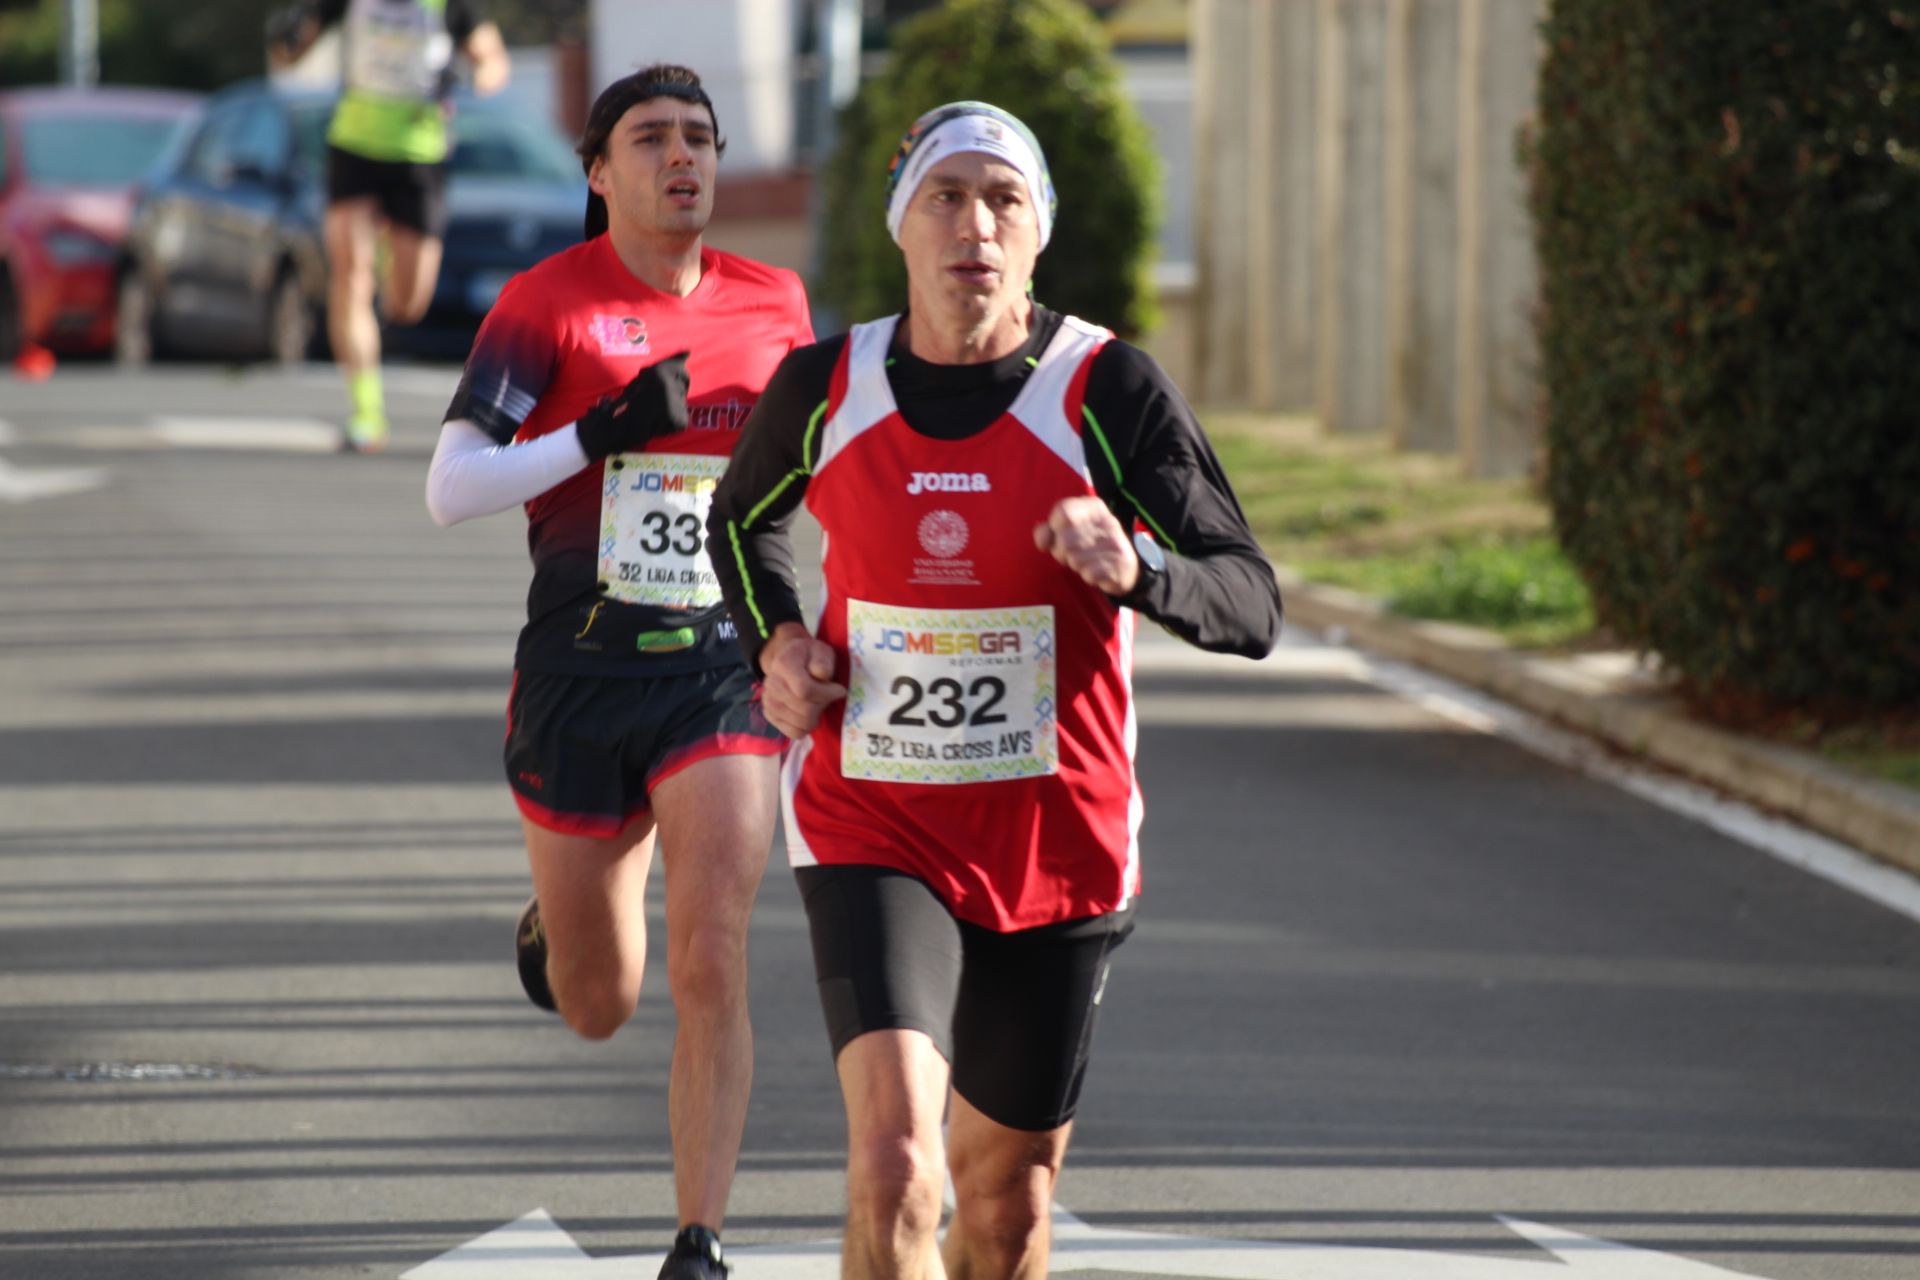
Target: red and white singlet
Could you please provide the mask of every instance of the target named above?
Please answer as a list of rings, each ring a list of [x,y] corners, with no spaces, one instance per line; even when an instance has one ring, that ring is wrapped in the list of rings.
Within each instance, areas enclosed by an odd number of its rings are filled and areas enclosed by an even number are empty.
[[[851,691],[789,754],[782,777],[787,841],[793,865],[868,864],[900,869],[927,881],[960,919],[1003,932],[1113,911],[1128,903],[1139,888],[1137,835],[1143,810],[1134,770],[1136,731],[1130,683],[1134,616],[1034,546],[1033,530],[1062,498],[1094,495],[1081,430],[1081,404],[1090,364],[1110,333],[1067,317],[1005,415],[966,440],[937,440],[914,432],[898,411],[884,368],[898,316],[853,328],[835,374],[805,502],[824,530],[824,599],[814,633],[837,651],[837,676]]]

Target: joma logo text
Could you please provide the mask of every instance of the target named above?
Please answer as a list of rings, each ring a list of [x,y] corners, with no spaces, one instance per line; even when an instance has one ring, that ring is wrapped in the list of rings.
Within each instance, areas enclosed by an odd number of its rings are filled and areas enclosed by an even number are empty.
[[[991,492],[991,482],[985,473],[938,472],[913,472],[906,490],[909,495],[917,495],[926,492]]]

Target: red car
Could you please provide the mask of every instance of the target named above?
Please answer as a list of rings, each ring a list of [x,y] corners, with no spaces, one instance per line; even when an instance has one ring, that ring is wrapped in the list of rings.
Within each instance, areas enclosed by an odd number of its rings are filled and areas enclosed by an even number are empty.
[[[201,102],[199,95],[169,91],[104,87],[91,89],[39,88],[0,93],[0,360],[36,343],[65,352],[98,352],[112,346],[116,303],[116,266],[128,225],[136,183],[152,167]]]

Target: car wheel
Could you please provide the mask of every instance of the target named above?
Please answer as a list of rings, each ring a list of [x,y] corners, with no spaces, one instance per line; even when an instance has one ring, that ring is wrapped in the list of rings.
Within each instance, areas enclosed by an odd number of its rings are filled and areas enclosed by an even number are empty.
[[[10,277],[5,271],[0,270],[0,363],[10,363],[18,353],[21,339],[21,321],[17,296]]]
[[[290,267],[283,269],[277,278],[269,300],[268,324],[269,356],[279,364],[294,364],[306,361],[312,350],[316,326],[314,312],[301,287],[296,273]]]
[[[148,364],[154,356],[154,312],[152,291],[142,273],[136,268],[130,268],[122,274],[117,289],[113,354],[116,364],[125,367],[139,367]]]

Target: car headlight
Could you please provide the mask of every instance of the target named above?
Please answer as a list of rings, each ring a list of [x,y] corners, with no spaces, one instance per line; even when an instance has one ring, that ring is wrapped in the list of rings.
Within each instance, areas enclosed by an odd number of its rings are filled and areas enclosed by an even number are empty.
[[[53,262],[64,268],[96,263],[111,263],[117,254],[114,246],[90,234],[78,230],[64,229],[49,233],[44,240],[45,251]]]

